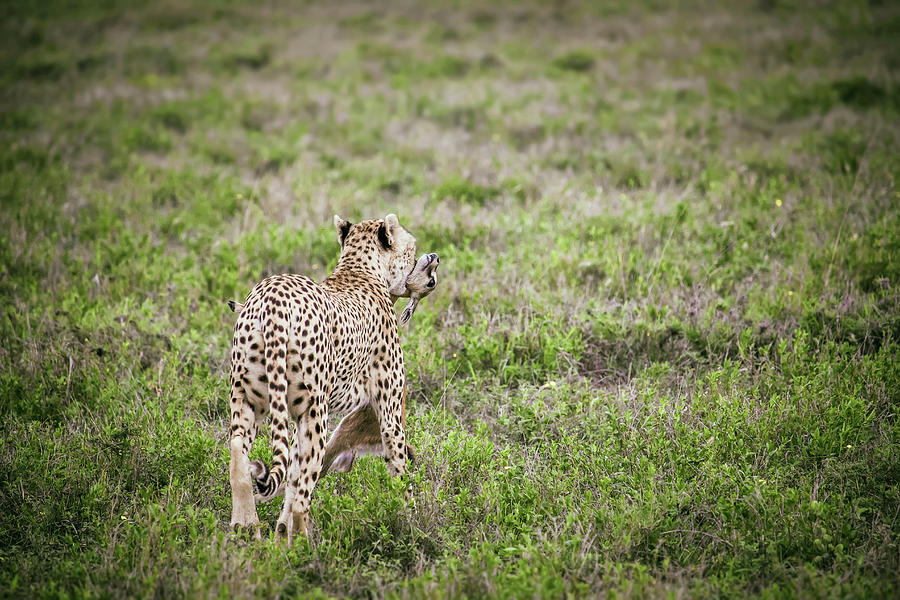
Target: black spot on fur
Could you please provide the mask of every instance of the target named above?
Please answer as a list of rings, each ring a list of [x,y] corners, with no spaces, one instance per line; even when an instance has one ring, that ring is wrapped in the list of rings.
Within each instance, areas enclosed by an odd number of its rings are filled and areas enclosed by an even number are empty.
[[[343,246],[345,240],[347,236],[352,225],[349,221],[345,221],[341,227],[339,233],[339,243]]]
[[[387,228],[386,224],[382,223],[378,228],[378,233],[377,231],[379,241],[385,250],[390,250],[391,246],[390,240],[388,236]]]

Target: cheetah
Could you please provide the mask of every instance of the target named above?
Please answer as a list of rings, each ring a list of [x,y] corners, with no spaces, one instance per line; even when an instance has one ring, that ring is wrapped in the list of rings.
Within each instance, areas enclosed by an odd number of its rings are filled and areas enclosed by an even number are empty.
[[[370,402],[366,398],[360,405],[342,419],[333,433],[326,446],[319,481],[329,472],[346,472],[351,469],[357,457],[365,455],[384,456],[384,451],[377,417]],[[426,254],[419,258],[412,273],[406,278],[406,292],[400,296],[411,298],[398,319],[398,325],[402,327],[409,322],[420,300],[434,291],[437,283],[436,269],[440,262],[439,257],[435,254]],[[250,463],[250,471],[258,487],[264,485],[268,476],[268,467],[263,461],[255,460]],[[244,305],[229,299],[227,303],[232,312],[240,312]],[[401,423],[405,431],[405,411],[406,389],[404,389],[403,401],[401,405]],[[410,464],[415,462],[415,454],[412,446],[407,443],[407,453]],[[283,493],[283,484],[276,492],[276,496]],[[265,501],[262,497],[257,496],[257,501]]]
[[[421,290],[407,288],[407,278],[415,269],[416,239],[400,223],[396,215],[388,214],[385,218],[353,224],[336,215],[334,221],[342,251],[334,272],[319,284],[302,275],[286,274],[269,277],[256,285],[241,306],[232,343],[231,374],[230,482],[232,491],[232,528],[250,528],[259,537],[256,503],[275,497],[283,489],[285,499],[276,527],[276,537],[289,543],[308,534],[311,493],[321,473],[329,411],[352,411],[369,405],[377,420],[384,455],[391,475],[400,476],[405,472],[408,453],[404,429],[405,371],[393,304],[397,298],[415,293],[421,298]],[[273,457],[271,470],[249,462],[248,455],[265,413],[271,413]],[[439,261],[433,254],[427,285]],[[291,420],[295,426],[293,438],[289,444]],[[259,493],[253,495],[254,479]]]

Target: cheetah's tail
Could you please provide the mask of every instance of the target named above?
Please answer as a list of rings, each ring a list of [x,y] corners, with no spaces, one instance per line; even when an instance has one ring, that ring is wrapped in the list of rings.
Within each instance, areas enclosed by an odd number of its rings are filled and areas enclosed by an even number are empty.
[[[289,437],[290,417],[287,404],[286,351],[286,340],[276,332],[274,305],[266,305],[262,319],[266,324],[263,334],[265,342],[266,355],[270,358],[267,365],[268,389],[272,422],[272,443],[273,461],[270,469],[266,469],[264,481],[257,480],[258,502],[268,501],[277,495],[287,476],[290,447]]]
[[[276,487],[273,493],[267,494],[266,492],[271,485],[271,481],[269,477],[270,470],[268,465],[262,460],[253,460],[250,464],[250,473],[257,491],[254,499],[257,504],[269,501],[283,494],[284,490],[283,482]]]

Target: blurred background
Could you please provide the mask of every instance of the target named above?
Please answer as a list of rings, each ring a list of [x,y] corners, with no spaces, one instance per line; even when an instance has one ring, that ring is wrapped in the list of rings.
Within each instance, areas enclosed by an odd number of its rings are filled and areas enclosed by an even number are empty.
[[[757,594],[879,596],[898,592],[898,355],[900,247],[897,189],[900,9],[895,2],[422,2],[109,2],[4,2],[0,39],[0,481],[0,589],[19,597],[258,596],[548,597],[601,595],[704,596]],[[409,385],[411,438],[421,462],[412,476],[417,505],[408,508],[379,461],[360,461],[353,472],[321,481],[313,504],[314,544],[287,551],[227,535],[227,361],[234,318],[224,301],[242,300],[257,281],[270,274],[297,271],[322,280],[339,258],[333,214],[357,221],[391,213],[441,259],[439,289],[421,304],[403,338]],[[274,524],[278,501],[260,507],[262,520]],[[270,458],[264,433],[252,456]]]

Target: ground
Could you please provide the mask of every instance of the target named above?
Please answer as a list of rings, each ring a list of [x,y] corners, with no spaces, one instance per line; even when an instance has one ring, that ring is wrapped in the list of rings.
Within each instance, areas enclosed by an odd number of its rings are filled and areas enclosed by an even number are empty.
[[[110,2],[7,3],[0,33],[0,597],[508,597],[896,596],[900,591],[900,218],[899,8],[892,2],[687,2],[451,3]],[[441,254],[441,282],[402,334],[409,381],[409,431],[419,461],[411,476],[413,506],[376,458],[318,484],[312,507],[312,543],[288,549],[231,535],[228,526],[227,355],[234,317],[223,301],[242,298],[265,275],[292,270],[322,279],[339,257],[331,215],[357,220],[392,213],[417,236],[420,251]],[[260,507],[271,529],[281,500]],[[265,434],[251,456],[269,458]]]

